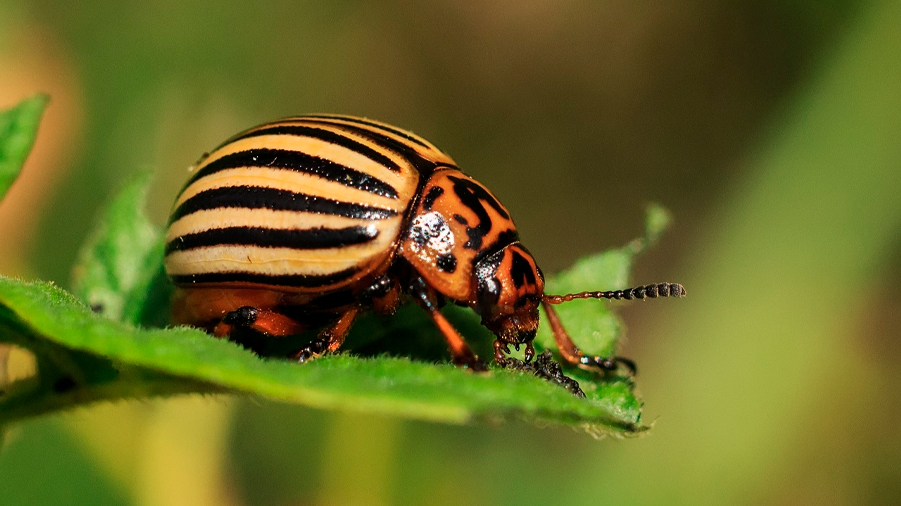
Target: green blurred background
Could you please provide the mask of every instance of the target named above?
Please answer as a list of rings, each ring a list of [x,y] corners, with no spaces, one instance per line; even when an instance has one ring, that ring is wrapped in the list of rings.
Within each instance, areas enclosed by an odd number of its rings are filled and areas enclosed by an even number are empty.
[[[517,220],[522,236],[547,273],[563,268],[579,256],[622,244],[642,231],[644,203],[657,201],[671,209],[677,221],[656,250],[640,259],[635,282],[680,281],[688,287],[688,299],[621,307],[630,332],[621,352],[637,360],[646,419],[656,421],[650,436],[631,440],[595,440],[574,430],[514,425],[457,427],[287,406],[253,398],[196,397],[98,406],[24,423],[10,432],[0,457],[0,504],[279,505],[334,504],[901,504],[901,221],[901,1],[709,0],[656,2],[571,0],[387,2],[221,2],[150,0],[144,2],[0,0],[0,106],[6,107],[39,90],[54,98],[26,171],[0,209],[0,273],[68,282],[68,271],[103,199],[131,174],[148,166],[158,173],[150,211],[161,224],[189,165],[202,153],[242,127],[302,112],[337,112],[371,117],[409,128],[438,144],[503,199]]]

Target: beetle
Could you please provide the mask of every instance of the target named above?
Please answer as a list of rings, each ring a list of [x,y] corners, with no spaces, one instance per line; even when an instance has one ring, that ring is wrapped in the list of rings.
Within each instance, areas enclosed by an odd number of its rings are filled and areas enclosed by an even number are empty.
[[[566,331],[552,306],[577,298],[638,299],[686,294],[681,284],[664,283],[622,290],[558,295],[544,294],[544,275],[522,242],[510,214],[488,188],[462,172],[451,157],[426,140],[410,132],[380,122],[349,116],[317,114],[282,119],[244,130],[205,155],[191,169],[192,173],[173,205],[166,236],[165,270],[176,287],[172,314],[174,323],[201,327],[219,337],[231,337],[239,327],[272,337],[295,335],[309,328],[322,328],[317,337],[293,357],[302,362],[340,348],[355,318],[366,309],[391,315],[406,297],[421,305],[444,336],[454,363],[478,371],[486,368],[439,310],[446,300],[472,308],[495,337],[494,360],[503,365],[511,346],[525,346],[525,360],[532,360],[541,304],[546,312],[558,350],[565,361],[586,369],[612,371],[623,365],[634,371],[634,363],[621,357],[594,357],[581,352]]]

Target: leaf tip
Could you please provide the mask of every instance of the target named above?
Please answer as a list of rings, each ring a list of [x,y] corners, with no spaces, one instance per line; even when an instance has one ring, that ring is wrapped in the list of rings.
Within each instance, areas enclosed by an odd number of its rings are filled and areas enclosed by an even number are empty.
[[[655,203],[651,203],[647,205],[645,213],[645,231],[643,237],[634,240],[626,247],[635,255],[639,254],[655,244],[663,233],[672,224],[672,215],[666,208],[659,204]]]

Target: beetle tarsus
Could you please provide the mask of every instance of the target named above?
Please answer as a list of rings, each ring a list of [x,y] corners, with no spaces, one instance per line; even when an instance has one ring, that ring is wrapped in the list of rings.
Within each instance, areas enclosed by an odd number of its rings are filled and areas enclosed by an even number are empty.
[[[474,372],[488,372],[488,365],[478,357],[464,342],[462,348],[451,348],[452,360],[455,365],[467,368]]]
[[[473,355],[471,360],[460,360],[455,358],[453,362],[455,365],[464,367],[474,372],[488,372],[488,367],[486,363],[477,357],[478,356]]]
[[[496,339],[493,344],[494,350],[494,358],[495,362],[499,365],[504,366],[507,360],[507,356],[510,352],[509,345],[500,339]]]
[[[579,358],[579,366],[584,369],[595,370],[607,373],[619,372],[621,366],[625,367],[629,377],[637,375],[637,368],[635,362],[627,358],[616,356],[610,358],[585,356],[584,355]]]
[[[534,346],[532,342],[527,342],[524,353],[524,360],[527,364],[531,362],[535,355],[535,351]]]
[[[308,345],[294,355],[294,357],[298,363],[304,363],[312,359],[323,355],[328,349],[328,341],[321,338],[317,338]]]

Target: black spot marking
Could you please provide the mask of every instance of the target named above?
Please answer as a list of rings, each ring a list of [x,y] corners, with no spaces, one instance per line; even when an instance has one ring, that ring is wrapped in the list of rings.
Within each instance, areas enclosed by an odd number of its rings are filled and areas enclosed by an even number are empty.
[[[453,214],[453,219],[458,223],[465,226],[468,225],[468,220],[467,222],[466,218],[459,214]]]
[[[478,223],[475,227],[466,226],[468,241],[463,245],[465,249],[478,250],[482,248],[483,238],[491,231],[493,224],[484,204],[485,202],[496,211],[502,218],[509,220],[509,216],[494,196],[483,187],[474,181],[460,177],[448,176],[453,183],[454,191],[462,204],[472,210],[477,215]]]
[[[519,240],[518,234],[515,230],[509,229],[498,234],[497,240],[491,244],[482,248],[477,254],[474,260],[474,264],[478,263],[502,250],[509,245]]]
[[[427,228],[421,225],[413,225],[410,229],[408,236],[412,242],[418,246],[419,248],[423,248],[428,243],[429,237]]]
[[[453,273],[456,269],[457,265],[457,261],[456,257],[452,254],[444,254],[437,257],[436,264],[438,268],[444,272]]]
[[[529,303],[536,304],[540,303],[541,298],[533,294],[527,294],[520,297],[516,300],[514,304],[514,308],[520,308],[524,306]]]
[[[431,210],[434,204],[435,200],[439,197],[444,193],[444,188],[436,186],[429,190],[423,199],[423,206],[425,210]]]
[[[520,288],[525,284],[534,285],[536,282],[535,272],[530,262],[519,252],[514,249],[511,250],[512,259],[510,274],[511,278],[516,288]]]

